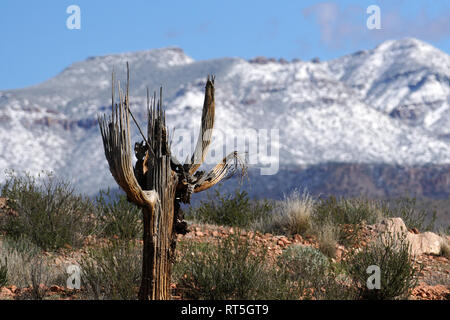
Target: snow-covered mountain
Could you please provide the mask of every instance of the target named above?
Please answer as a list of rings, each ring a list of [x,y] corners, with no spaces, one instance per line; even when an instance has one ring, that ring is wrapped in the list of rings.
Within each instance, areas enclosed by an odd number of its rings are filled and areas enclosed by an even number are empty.
[[[370,106],[395,118],[400,118],[409,124],[421,127],[438,136],[445,138],[450,138],[450,56],[440,51],[428,44],[413,38],[397,41],[386,41],[373,50],[363,51],[328,62],[329,68],[334,75],[348,86],[355,89],[360,99]]]
[[[216,74],[216,121],[215,146],[221,146],[227,137],[238,134],[240,129],[279,129],[279,143],[272,141],[276,152],[259,158],[260,162],[276,161],[278,152],[281,168],[305,167],[329,162],[342,163],[384,164],[410,166],[450,164],[450,55],[414,38],[385,42],[372,50],[357,53],[326,62],[278,61],[260,58],[249,61],[238,58],[224,58],[211,60],[195,61],[178,48],[167,48],[89,58],[84,61],[75,63],[50,80],[28,88],[0,92],[0,171],[11,169],[35,173],[41,170],[51,170],[72,179],[82,191],[92,193],[101,188],[115,185],[107,166],[96,119],[97,114],[110,113],[111,95],[111,73],[114,68],[125,86],[125,63],[129,61],[131,70],[131,83],[130,87],[132,110],[144,129],[146,116],[146,87],[156,91],[162,84],[168,127],[191,132],[195,138],[200,122],[206,74]],[[182,142],[174,139],[175,153],[181,149]],[[141,140],[135,129],[133,141]]]

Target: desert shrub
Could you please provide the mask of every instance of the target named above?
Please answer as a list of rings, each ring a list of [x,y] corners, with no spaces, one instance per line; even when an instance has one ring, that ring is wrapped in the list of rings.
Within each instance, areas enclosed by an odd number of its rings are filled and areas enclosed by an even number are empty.
[[[300,234],[304,235],[311,230],[312,223],[311,218],[315,202],[313,198],[305,191],[301,194],[295,189],[291,194],[287,196],[281,201],[276,204],[273,209],[271,214],[261,217],[259,221],[254,224],[254,228],[265,233],[283,234],[287,235]]]
[[[332,196],[320,199],[314,208],[314,212],[312,217],[315,233],[322,230],[323,226],[334,226],[334,231],[337,235],[337,241],[346,246],[352,246],[356,241],[362,225],[364,223],[372,224],[380,221],[385,214],[386,210],[384,203],[377,201],[359,198],[351,199],[338,198]]]
[[[0,245],[0,260],[7,260],[8,262],[7,267],[8,283],[13,284],[19,287],[25,287],[31,284],[31,273],[32,265],[34,262],[34,258],[39,254],[39,249],[26,238],[21,237],[15,240],[9,238],[5,238]]]
[[[8,264],[7,257],[3,258],[0,258],[0,288],[7,285],[8,281]]]
[[[265,247],[256,247],[250,244],[249,240],[236,234],[213,243],[193,242],[180,242],[178,252],[180,253],[174,266],[173,281],[177,283],[177,289],[186,299],[279,299],[283,300],[292,299],[351,299],[355,297],[354,291],[339,280],[342,276],[340,271],[332,267],[326,256],[316,249],[310,247],[296,246],[290,246],[283,254],[276,258],[268,258]]]
[[[141,246],[137,241],[121,240],[113,240],[113,241],[99,248],[90,248],[80,261],[82,285],[85,285],[87,298],[115,300],[132,300],[137,299],[138,288],[140,283],[142,261]]]
[[[109,189],[106,191],[101,190],[96,199],[97,214],[100,221],[99,224],[99,233],[104,236],[109,237],[115,236],[121,239],[134,239],[142,236],[141,210],[135,205],[127,201],[126,195],[113,196]]]
[[[309,246],[297,245],[291,245],[284,251],[280,258],[281,264],[287,266],[297,278],[298,277],[305,279],[312,279],[322,277],[319,275],[325,275],[329,267],[329,262],[327,257],[322,253],[318,250],[314,248]]]
[[[7,267],[8,283],[22,288],[32,286],[31,290],[29,294],[19,298],[24,299],[42,299],[45,294],[45,287],[55,284],[59,285],[66,284],[61,280],[66,279],[65,272],[61,267],[51,266],[48,260],[41,253],[39,248],[27,238],[22,238],[14,239],[6,238],[0,245],[0,261],[4,260],[8,261]],[[42,284],[45,286],[38,286]]]
[[[243,227],[243,228],[248,227],[256,220],[267,215],[267,214],[271,209],[271,204],[267,201],[261,201],[251,200],[247,192],[245,191],[235,190],[234,194],[221,193],[220,189],[215,189],[214,193],[208,192],[207,195],[207,200],[201,201],[200,207],[194,208],[190,208],[186,213],[186,218],[200,222],[221,225]]]
[[[334,195],[329,197],[320,199],[315,207],[314,216],[315,223],[319,224],[323,224],[330,222],[335,225],[342,225],[347,224],[356,225],[362,223],[363,221],[368,224],[372,224],[378,222],[383,217],[385,208],[382,202],[381,202],[359,198],[352,199],[336,198]]]
[[[181,243],[178,252],[182,253],[175,263],[173,277],[182,293],[184,298],[213,300],[218,299],[295,299],[296,295],[291,294],[293,289],[289,287],[285,274],[270,267],[266,258],[266,252],[264,248],[252,246],[247,239],[243,239],[238,235],[233,235],[213,243],[199,243],[195,242]]]
[[[443,239],[442,242],[440,255],[446,257],[448,259],[450,259],[450,241],[448,241],[446,236],[443,236],[442,239]]]
[[[326,256],[318,250],[308,246],[296,245],[292,245],[279,256],[278,261],[279,268],[289,275],[290,281],[289,287],[296,287],[302,299],[310,299],[341,300],[353,299],[355,297],[354,290],[341,281],[339,281],[342,275],[340,270],[333,267]]]
[[[382,300],[407,297],[411,289],[415,287],[417,283],[416,270],[410,256],[410,246],[404,235],[389,234],[378,237],[380,238],[359,251],[354,251],[350,256],[346,262],[348,273],[353,280],[359,292],[359,297],[363,299],[375,299]],[[366,282],[370,275],[366,272],[369,266],[378,266],[380,269],[380,289],[369,289]]]
[[[419,206],[416,198],[403,197],[396,199],[390,200],[389,205],[387,212],[388,216],[393,217],[400,217],[404,222],[407,227],[411,229],[415,228],[421,231],[433,231],[435,227],[436,215],[436,210],[429,210],[425,208]]]
[[[49,250],[60,248],[67,244],[71,246],[80,246],[85,236],[92,233],[95,227],[92,217],[88,214],[93,212],[92,203],[87,199],[74,193],[74,189],[69,182],[55,178],[51,173],[47,173],[43,178],[40,174],[37,178],[29,175],[19,176],[10,171],[1,191],[2,196],[7,198],[7,205],[19,215],[4,215],[0,221],[0,230],[5,231],[7,236],[15,238],[25,235],[42,249]]]
[[[336,247],[338,242],[339,236],[339,227],[328,223],[322,226],[315,226],[314,234],[316,234],[319,247],[318,248],[322,253],[331,258],[334,258],[336,255]]]
[[[47,284],[49,284],[49,265],[45,262],[43,258],[35,257],[31,266],[30,275],[31,285],[32,285],[30,293],[30,298],[33,300],[42,300],[45,296],[47,289]]]

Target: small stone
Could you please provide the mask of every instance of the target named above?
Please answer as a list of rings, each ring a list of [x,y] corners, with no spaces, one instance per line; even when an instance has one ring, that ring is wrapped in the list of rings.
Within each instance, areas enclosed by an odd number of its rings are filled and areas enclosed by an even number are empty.
[[[17,287],[14,285],[10,285],[12,286],[9,286],[10,291],[13,293],[15,293],[17,291]]]
[[[219,237],[219,232],[215,231],[213,231],[212,234],[213,237]]]
[[[199,231],[196,231],[195,234],[197,237],[203,237],[204,236],[203,232]]]
[[[0,290],[0,294],[5,296],[9,296],[13,295],[12,291],[9,289],[5,287],[2,287]]]
[[[59,292],[65,290],[61,287],[56,285],[53,285],[49,288],[51,292]]]

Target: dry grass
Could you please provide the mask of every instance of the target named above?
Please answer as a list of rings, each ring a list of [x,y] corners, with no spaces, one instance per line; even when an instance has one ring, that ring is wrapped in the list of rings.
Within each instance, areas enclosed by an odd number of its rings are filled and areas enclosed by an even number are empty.
[[[39,288],[39,283],[48,286],[55,284],[62,284],[61,281],[66,278],[64,268],[52,265],[34,244],[24,239],[13,241],[9,239],[4,239],[0,244],[0,260],[7,260],[7,282],[21,288],[32,286],[31,296],[24,298],[41,299],[43,295]]]
[[[269,216],[255,224],[253,227],[262,231],[277,234],[284,234],[288,235],[299,234],[303,235],[309,232],[312,227],[312,215],[315,202],[311,195],[305,191],[301,194],[295,189],[291,194],[287,196],[275,206],[274,211]]]
[[[338,242],[339,234],[339,228],[331,223],[328,223],[320,227],[315,226],[315,230],[316,229],[314,233],[317,235],[317,239],[319,244],[319,249],[322,253],[331,258],[336,258],[336,247]]]
[[[443,238],[443,241],[441,247],[441,251],[440,255],[446,257],[448,259],[450,259],[450,241],[449,241],[445,238]]]

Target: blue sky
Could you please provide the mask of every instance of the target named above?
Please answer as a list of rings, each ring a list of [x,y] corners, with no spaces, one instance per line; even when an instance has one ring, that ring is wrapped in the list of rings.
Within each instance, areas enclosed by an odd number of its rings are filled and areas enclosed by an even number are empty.
[[[248,59],[257,56],[291,59],[296,58],[307,60],[316,57],[326,60],[359,50],[372,48],[387,39],[396,39],[406,37],[416,37],[429,43],[448,53],[450,52],[450,0],[367,1],[298,1],[232,0],[222,1],[210,0],[172,1],[142,0],[115,1],[87,0],[43,0],[39,1],[1,0],[0,8],[0,90],[26,87],[46,80],[56,75],[72,63],[93,56],[171,46],[179,46],[191,57],[198,60],[230,56]],[[368,30],[366,26],[367,17],[366,8],[371,4],[379,5],[381,12],[381,30]],[[65,26],[69,14],[65,11],[69,5],[78,5],[81,10],[81,30],[70,30]]]

